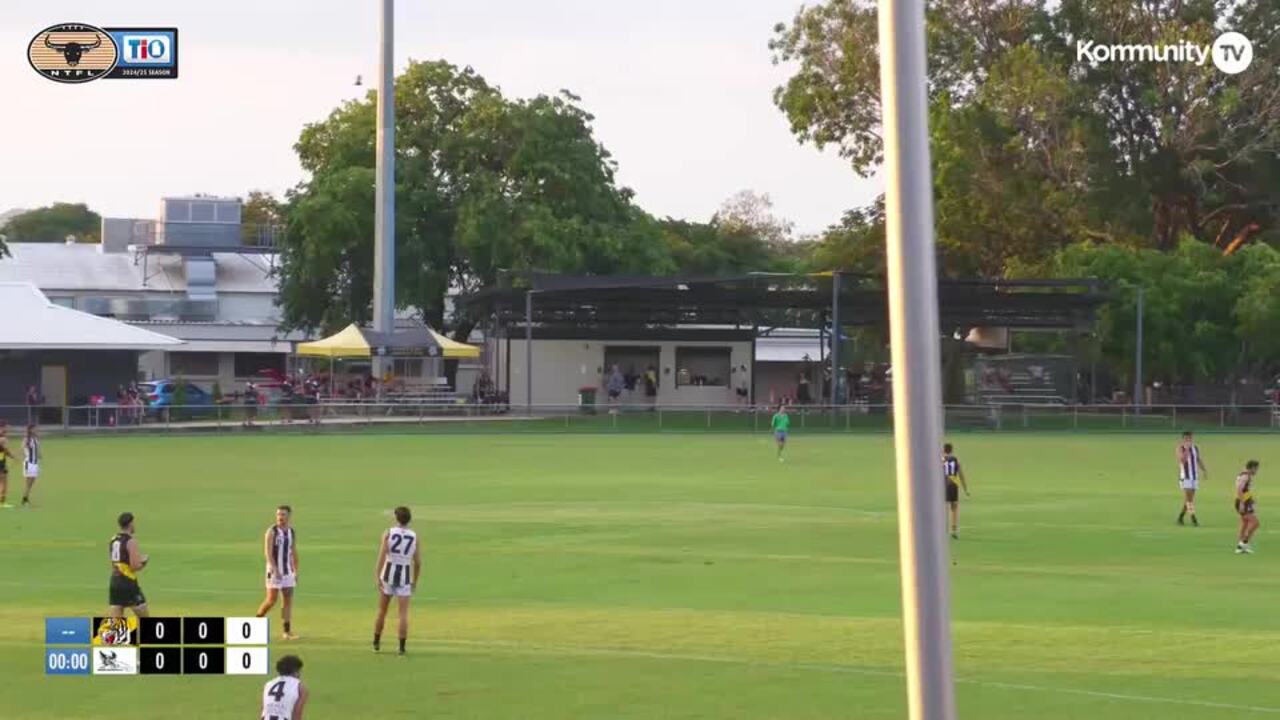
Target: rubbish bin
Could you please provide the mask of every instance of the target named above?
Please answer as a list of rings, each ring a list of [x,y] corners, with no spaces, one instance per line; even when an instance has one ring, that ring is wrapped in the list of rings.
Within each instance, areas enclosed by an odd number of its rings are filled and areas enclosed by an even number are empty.
[[[584,414],[595,414],[595,407],[597,388],[593,387],[581,387],[578,392],[578,401],[580,412]]]

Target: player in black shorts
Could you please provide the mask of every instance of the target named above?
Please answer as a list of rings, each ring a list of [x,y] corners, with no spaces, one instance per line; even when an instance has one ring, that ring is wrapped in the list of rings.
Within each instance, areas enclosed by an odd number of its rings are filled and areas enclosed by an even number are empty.
[[[0,420],[0,509],[11,509],[13,506],[7,503],[8,473],[8,459],[17,459],[7,446],[7,422]]]
[[[109,552],[111,567],[111,575],[109,585],[109,616],[114,617],[123,617],[126,608],[131,608],[137,617],[147,617],[149,613],[146,600],[137,581],[138,574],[147,564],[148,556],[141,553],[134,535],[134,515],[127,511],[118,517],[119,532],[113,537],[109,545]]]
[[[1238,534],[1238,540],[1235,552],[1239,554],[1247,554],[1252,553],[1251,539],[1259,525],[1255,507],[1255,499],[1252,487],[1260,463],[1255,460],[1249,460],[1246,465],[1244,470],[1237,476],[1234,503],[1235,509],[1240,517],[1240,528]]]
[[[958,514],[959,492],[962,487],[967,498],[969,494],[966,480],[958,460],[953,453],[953,446],[948,442],[943,449],[943,459],[945,498],[949,509],[950,519],[950,534],[953,539],[958,539]]]

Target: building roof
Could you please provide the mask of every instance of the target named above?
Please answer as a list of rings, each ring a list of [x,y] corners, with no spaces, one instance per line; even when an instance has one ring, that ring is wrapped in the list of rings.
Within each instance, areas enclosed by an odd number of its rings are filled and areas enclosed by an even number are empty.
[[[183,258],[179,256],[152,254],[144,262],[132,252],[103,252],[99,244],[25,243],[9,243],[10,258],[0,259],[0,282],[31,282],[45,292],[72,291],[141,292],[186,292],[187,288]],[[214,252],[217,292],[261,293],[272,294],[277,292],[276,278],[270,272],[275,260],[273,255]]]
[[[31,282],[0,282],[0,307],[5,308],[5,322],[0,324],[0,349],[129,350],[170,349],[183,344],[181,340],[139,328],[108,318],[104,318],[53,304]]]
[[[822,336],[819,330],[807,328],[774,328],[756,338],[755,344],[755,358],[757,362],[802,362],[806,360],[817,362],[823,355]]]
[[[537,331],[633,332],[658,327],[720,325],[746,328],[783,325],[818,327],[828,324],[833,298],[833,278],[825,275],[755,275],[716,277],[569,276],[535,272],[509,275],[502,284],[457,299],[458,310],[478,321],[492,320],[502,328],[524,327],[527,293],[532,293],[532,321]],[[1098,306],[1105,300],[1097,279],[1027,280],[981,279],[965,280],[939,278],[938,285],[940,325],[943,332],[978,326],[1030,328],[1082,329],[1092,326]],[[838,305],[841,326],[879,325],[888,323],[887,291],[881,278],[842,274]]]
[[[282,333],[276,324],[267,322],[245,322],[223,321],[205,322],[150,320],[146,321],[127,321],[133,326],[165,333],[186,342],[179,350],[186,352],[238,352],[291,353],[295,343],[309,340],[311,335],[298,331]]]

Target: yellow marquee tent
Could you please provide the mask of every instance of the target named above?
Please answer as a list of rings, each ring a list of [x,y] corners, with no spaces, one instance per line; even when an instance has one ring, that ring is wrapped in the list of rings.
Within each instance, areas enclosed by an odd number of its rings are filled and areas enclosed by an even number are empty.
[[[428,327],[399,331],[386,335],[362,328],[353,323],[337,333],[321,340],[298,344],[297,355],[312,357],[341,358],[370,358],[374,348],[382,347],[390,349],[392,354],[404,349],[422,350],[420,354],[435,357],[454,358],[479,358],[481,348],[452,340]]]

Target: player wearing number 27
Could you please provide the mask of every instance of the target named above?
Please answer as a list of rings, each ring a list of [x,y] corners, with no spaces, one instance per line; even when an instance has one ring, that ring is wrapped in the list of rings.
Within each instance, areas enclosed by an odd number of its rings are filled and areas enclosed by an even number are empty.
[[[298,559],[296,535],[291,523],[292,508],[288,505],[279,505],[276,510],[274,524],[266,530],[264,541],[264,553],[266,560],[266,596],[257,612],[257,617],[265,617],[274,605],[278,595],[283,596],[282,606],[283,638],[287,640],[296,639],[291,627],[293,598],[297,580]]]
[[[380,650],[380,641],[390,600],[395,596],[398,606],[398,621],[399,654],[404,655],[407,636],[409,600],[418,583],[421,562],[419,545],[415,532],[407,527],[412,519],[410,509],[401,505],[393,511],[398,524],[385,531],[381,540],[375,572],[375,584],[379,592],[379,606],[375,624],[373,643],[375,652]]]
[[[305,705],[310,694],[299,678],[303,663],[296,655],[286,655],[275,664],[279,676],[266,683],[263,690],[260,720],[302,720]]]

